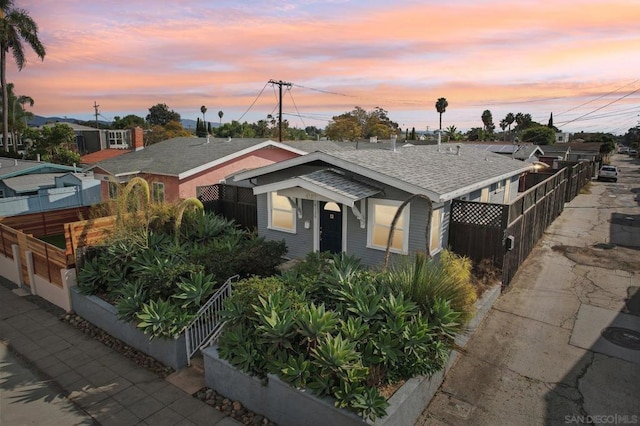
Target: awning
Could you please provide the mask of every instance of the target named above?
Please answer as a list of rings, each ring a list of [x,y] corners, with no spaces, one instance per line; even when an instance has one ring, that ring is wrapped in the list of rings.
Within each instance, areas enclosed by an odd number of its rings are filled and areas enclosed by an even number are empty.
[[[334,201],[345,205],[352,208],[356,202],[382,192],[379,188],[348,178],[342,173],[333,169],[324,169],[278,182],[259,186],[253,188],[254,194],[258,195],[269,192],[276,192],[280,195],[295,198],[309,199],[325,201]]]

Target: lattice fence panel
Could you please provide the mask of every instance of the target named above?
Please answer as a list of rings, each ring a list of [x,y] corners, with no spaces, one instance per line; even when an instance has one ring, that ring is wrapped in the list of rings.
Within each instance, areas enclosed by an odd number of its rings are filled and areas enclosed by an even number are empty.
[[[455,200],[452,205],[451,210],[451,221],[453,222],[470,224],[494,227],[499,227],[503,226],[503,218],[504,210],[506,206],[497,204],[493,204],[470,202]]]
[[[214,201],[220,200],[220,185],[211,185],[209,186],[202,186],[197,188],[197,196],[199,200],[203,202]]]

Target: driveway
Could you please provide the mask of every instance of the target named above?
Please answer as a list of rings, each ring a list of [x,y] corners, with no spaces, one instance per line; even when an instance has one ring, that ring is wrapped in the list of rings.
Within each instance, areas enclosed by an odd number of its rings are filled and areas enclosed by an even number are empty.
[[[640,424],[640,259],[640,160],[617,154],[612,161],[622,170],[618,183],[591,182],[588,194],[581,194],[568,204],[560,217],[552,224],[476,333],[417,424],[425,425],[530,425],[583,424]]]

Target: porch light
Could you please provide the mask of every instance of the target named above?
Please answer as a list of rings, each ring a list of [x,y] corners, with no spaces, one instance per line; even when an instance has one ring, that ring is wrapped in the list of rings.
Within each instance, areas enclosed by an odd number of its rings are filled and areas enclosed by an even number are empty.
[[[330,211],[339,212],[341,211],[340,208],[337,203],[333,202],[327,202],[324,207],[325,212],[326,211]]]

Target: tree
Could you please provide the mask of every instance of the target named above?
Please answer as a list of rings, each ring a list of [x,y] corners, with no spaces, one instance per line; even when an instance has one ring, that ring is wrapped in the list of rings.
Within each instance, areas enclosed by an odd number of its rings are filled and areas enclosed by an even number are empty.
[[[161,104],[159,103],[149,108],[149,113],[146,117],[146,121],[152,126],[157,125],[164,126],[168,123],[172,121],[180,122],[181,120],[180,114],[174,111],[169,109],[167,105],[163,103]]]
[[[510,142],[512,140],[511,135],[511,126],[515,121],[515,117],[513,113],[508,113],[505,117],[505,122],[507,125],[508,126],[509,138]]]
[[[452,125],[445,129],[445,134],[447,135],[448,141],[454,140],[455,141],[460,139],[461,135],[456,126]]]
[[[363,136],[363,132],[362,127],[357,118],[349,112],[341,115],[332,117],[334,118],[329,122],[325,130],[327,137],[332,140],[343,141],[353,141]]]
[[[155,125],[152,127],[150,132],[145,133],[144,140],[146,146],[177,137],[189,137],[193,134],[188,130],[184,129],[182,125],[179,121],[170,121],[165,126]]]
[[[546,126],[540,125],[539,124],[526,128],[521,134],[521,138],[522,142],[530,143],[538,145],[550,145],[554,144],[555,140],[555,134],[554,130]]]
[[[493,122],[492,114],[490,110],[484,110],[481,117],[483,123],[486,137],[488,137],[494,133],[495,127],[495,126]]]
[[[114,129],[126,129],[134,127],[139,127],[146,128],[147,124],[143,118],[132,114],[130,114],[121,118],[118,116],[114,116],[114,121],[111,127]]]
[[[439,130],[441,133],[442,129],[442,114],[445,112],[448,105],[446,98],[439,98],[436,103],[435,106],[436,109],[439,114]]]
[[[60,164],[72,165],[73,164],[79,164],[80,160],[80,155],[73,150],[75,143],[75,132],[69,125],[62,123],[57,123],[52,126],[46,125],[41,130],[35,129],[29,129],[26,133],[31,140],[32,144],[27,155],[30,158],[36,158],[38,153],[44,161]]]
[[[224,114],[222,110],[219,110],[218,113],[219,121],[220,119],[219,123],[221,126],[221,121],[223,117]]]
[[[23,41],[27,43],[42,61],[46,54],[46,50],[44,46],[38,38],[38,26],[25,9],[14,8],[13,0],[0,0],[0,84],[2,87],[3,146],[5,151],[8,151],[8,100],[6,76],[6,66],[7,54],[11,51],[19,71],[26,65],[26,59],[23,45]]]
[[[205,114],[207,110],[206,106],[202,105],[200,109],[201,112],[203,116],[203,122],[206,123]]]

